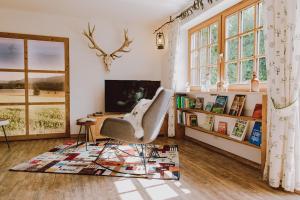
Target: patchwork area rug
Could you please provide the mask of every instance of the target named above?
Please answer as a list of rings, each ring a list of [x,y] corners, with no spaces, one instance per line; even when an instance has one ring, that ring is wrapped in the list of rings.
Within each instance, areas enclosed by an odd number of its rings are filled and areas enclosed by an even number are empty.
[[[146,159],[146,163],[147,175],[145,175],[145,169],[143,159],[140,157],[143,153],[140,145],[114,144],[110,144],[104,149],[101,157],[97,159],[98,154],[104,148],[105,141],[96,144],[90,143],[88,145],[88,150],[86,151],[85,143],[81,143],[77,148],[76,143],[72,141],[73,142],[67,142],[52,149],[26,162],[20,164],[10,169],[12,171],[35,172],[50,173],[73,174],[87,175],[104,176],[133,177],[172,180],[179,180],[179,166],[178,145],[152,145],[147,148]],[[149,155],[155,155],[154,157],[150,157]]]

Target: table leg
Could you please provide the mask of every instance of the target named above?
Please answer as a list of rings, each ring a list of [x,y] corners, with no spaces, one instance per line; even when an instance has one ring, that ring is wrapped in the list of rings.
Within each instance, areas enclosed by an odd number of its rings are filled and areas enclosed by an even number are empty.
[[[5,138],[8,148],[10,149],[10,147],[7,137],[4,126],[2,126],[2,128]]]

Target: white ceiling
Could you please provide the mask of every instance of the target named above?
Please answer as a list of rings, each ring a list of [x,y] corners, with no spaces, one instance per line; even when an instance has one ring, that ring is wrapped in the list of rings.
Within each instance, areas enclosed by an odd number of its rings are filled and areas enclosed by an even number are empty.
[[[41,12],[49,14],[56,14],[68,16],[90,18],[104,17],[108,19],[116,19],[121,17],[123,21],[134,22],[140,22],[150,24],[157,23],[168,19],[168,16],[175,14],[183,8],[190,4],[193,0],[0,0],[0,8],[36,12]]]

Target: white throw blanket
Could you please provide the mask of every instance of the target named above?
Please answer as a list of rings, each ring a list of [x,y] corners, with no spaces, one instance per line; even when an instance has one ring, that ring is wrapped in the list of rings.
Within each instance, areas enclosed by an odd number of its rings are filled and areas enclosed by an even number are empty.
[[[143,117],[146,112],[158,95],[163,89],[161,86],[156,92],[156,93],[152,99],[141,99],[131,112],[125,115],[123,119],[131,123],[135,131],[135,138],[140,139],[144,136],[144,131],[142,125],[142,121]]]

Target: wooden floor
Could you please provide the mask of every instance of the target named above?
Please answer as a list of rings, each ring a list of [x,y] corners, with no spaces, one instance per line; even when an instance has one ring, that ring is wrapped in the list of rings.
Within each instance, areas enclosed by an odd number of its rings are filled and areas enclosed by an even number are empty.
[[[177,141],[172,139],[160,138],[158,143],[175,143],[179,144],[180,160],[180,168],[181,176],[180,181],[172,181],[137,179],[133,178],[128,179],[124,178],[77,175],[69,175],[38,173],[18,172],[12,172],[8,171],[10,167],[44,152],[63,141],[62,139],[33,141],[15,142],[11,143],[12,150],[8,150],[4,143],[0,143],[0,199],[3,200],[48,200],[69,200],[118,199],[126,199],[130,200],[141,199],[185,199],[200,200],[204,199],[213,200],[227,200],[231,199],[242,200],[250,200],[254,199],[263,200],[278,200],[282,199],[299,200],[300,196],[270,188],[261,180],[259,171],[224,156],[201,147],[189,141]]]

